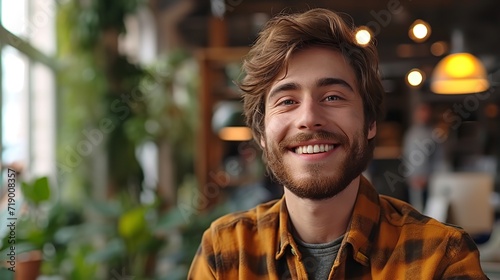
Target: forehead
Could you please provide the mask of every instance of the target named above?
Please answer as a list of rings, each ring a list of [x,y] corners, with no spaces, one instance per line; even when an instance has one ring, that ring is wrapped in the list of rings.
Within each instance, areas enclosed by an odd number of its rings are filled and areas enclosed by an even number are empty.
[[[320,78],[333,78],[345,80],[356,92],[358,89],[356,76],[354,70],[347,59],[338,51],[330,48],[318,46],[314,46],[294,52],[290,57],[286,64],[271,84],[271,85],[267,93],[268,95],[272,88],[282,83],[292,82],[290,81],[306,84],[311,83]]]

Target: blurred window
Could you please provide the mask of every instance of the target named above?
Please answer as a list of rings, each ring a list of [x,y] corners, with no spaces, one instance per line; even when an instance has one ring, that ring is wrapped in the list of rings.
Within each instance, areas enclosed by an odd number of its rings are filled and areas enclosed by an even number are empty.
[[[54,176],[56,171],[55,160],[56,111],[54,63],[55,45],[55,27],[56,7],[55,0],[0,0],[0,68],[1,74],[0,89],[1,93],[0,106],[0,113],[1,127],[0,134],[1,160],[2,166],[16,164],[22,167],[24,173],[23,177],[44,176]]]

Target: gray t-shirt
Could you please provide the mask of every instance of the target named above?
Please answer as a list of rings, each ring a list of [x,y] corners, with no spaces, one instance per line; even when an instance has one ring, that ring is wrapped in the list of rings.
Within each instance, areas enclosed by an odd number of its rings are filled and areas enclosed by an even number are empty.
[[[296,242],[300,251],[302,255],[302,262],[303,262],[308,275],[308,279],[315,279],[319,280],[328,279],[329,274],[333,265],[335,259],[340,248],[344,235],[343,235],[331,242],[319,244],[314,244],[306,243],[296,238]]]

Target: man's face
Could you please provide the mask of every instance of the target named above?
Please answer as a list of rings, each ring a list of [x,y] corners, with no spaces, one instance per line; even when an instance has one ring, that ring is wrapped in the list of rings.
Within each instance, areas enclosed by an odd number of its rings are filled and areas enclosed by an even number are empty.
[[[334,196],[346,188],[366,167],[372,155],[367,149],[368,141],[376,135],[376,127],[375,123],[365,129],[364,122],[363,103],[357,87],[356,79],[353,69],[339,52],[320,47],[313,47],[296,52],[290,59],[287,71],[283,70],[274,82],[266,96],[265,119],[265,136],[261,140],[270,168],[278,180],[289,190],[299,197],[313,199],[326,199]]]

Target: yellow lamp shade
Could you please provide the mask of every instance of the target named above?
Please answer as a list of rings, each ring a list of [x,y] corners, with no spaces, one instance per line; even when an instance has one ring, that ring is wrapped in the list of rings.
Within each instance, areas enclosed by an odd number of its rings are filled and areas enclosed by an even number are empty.
[[[432,76],[431,89],[434,92],[440,94],[463,94],[483,92],[489,89],[490,85],[488,80],[486,71],[480,60],[471,54],[467,53],[455,53],[447,56],[440,61],[435,68]]]

